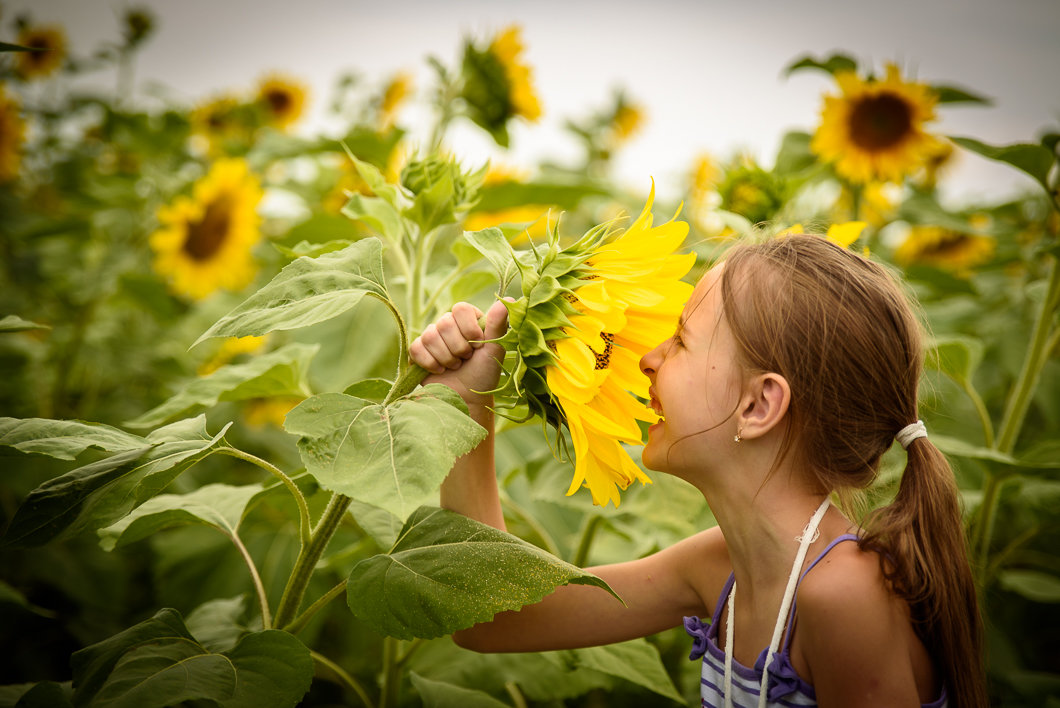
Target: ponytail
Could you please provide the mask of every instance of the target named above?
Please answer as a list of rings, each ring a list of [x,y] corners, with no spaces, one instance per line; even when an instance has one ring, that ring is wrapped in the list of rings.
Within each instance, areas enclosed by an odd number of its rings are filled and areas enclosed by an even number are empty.
[[[796,465],[811,471],[821,489],[833,490],[846,500],[875,481],[881,458],[898,437],[907,451],[907,465],[894,503],[873,512],[865,523],[866,535],[859,544],[878,553],[883,571],[894,593],[908,603],[914,628],[933,658],[953,708],[980,708],[987,705],[982,658],[983,631],[963,528],[957,488],[948,461],[927,438],[922,424],[916,420],[918,392],[923,370],[922,328],[900,283],[883,266],[819,237],[795,235],[751,245],[740,244],[727,252],[721,285],[725,316],[736,341],[742,367],[748,371],[774,371],[785,377],[791,388],[788,424],[778,460],[792,454]]]
[[[936,662],[936,667],[944,681],[952,708],[980,708],[988,705],[982,661],[983,630],[962,522],[958,492],[950,465],[942,453],[927,439],[915,439],[908,444],[906,467],[894,502],[872,513],[866,523],[867,533],[859,544],[879,553],[885,575],[896,593],[909,603],[915,630]]]

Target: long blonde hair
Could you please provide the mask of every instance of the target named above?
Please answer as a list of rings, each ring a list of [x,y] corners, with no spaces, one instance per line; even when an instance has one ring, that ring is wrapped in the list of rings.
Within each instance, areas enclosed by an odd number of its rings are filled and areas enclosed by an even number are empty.
[[[793,235],[755,244],[737,245],[727,253],[722,279],[722,305],[747,370],[773,371],[787,378],[791,389],[789,424],[782,454],[796,455],[795,462],[813,471],[823,489],[838,491],[866,488],[875,478],[882,458],[899,430],[918,419],[918,387],[922,371],[921,327],[903,291],[882,266],[817,236]],[[910,442],[905,470],[895,500],[868,516],[859,546],[879,552],[882,569],[894,592],[908,602],[916,631],[931,654],[946,685],[951,707],[987,706],[982,656],[982,625],[968,555],[955,479],[945,456],[925,437]]]

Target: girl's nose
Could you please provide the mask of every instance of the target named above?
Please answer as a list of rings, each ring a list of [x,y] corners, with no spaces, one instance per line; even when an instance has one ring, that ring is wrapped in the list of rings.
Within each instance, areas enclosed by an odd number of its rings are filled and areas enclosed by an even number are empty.
[[[666,342],[662,342],[657,347],[650,351],[639,360],[639,365],[641,372],[652,380],[657,371],[661,358],[661,351]]]

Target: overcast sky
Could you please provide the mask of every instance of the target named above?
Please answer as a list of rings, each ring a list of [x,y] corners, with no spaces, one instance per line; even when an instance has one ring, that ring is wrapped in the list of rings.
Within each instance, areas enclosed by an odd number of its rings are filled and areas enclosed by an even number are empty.
[[[76,52],[87,53],[101,40],[120,38],[119,17],[128,6],[148,6],[159,20],[160,28],[142,52],[137,70],[138,86],[150,80],[164,84],[175,98],[192,104],[222,90],[248,90],[264,73],[279,69],[313,85],[310,119],[303,130],[321,131],[320,115],[338,76],[349,69],[378,84],[398,70],[412,70],[422,91],[430,84],[429,54],[455,67],[465,35],[485,39],[514,21],[522,25],[526,52],[545,111],[540,123],[513,130],[510,163],[532,164],[543,156],[563,163],[577,154],[576,143],[562,131],[563,121],[603,107],[618,87],[647,109],[647,125],[620,157],[615,169],[622,184],[641,192],[653,175],[664,192],[680,181],[696,153],[704,150],[722,158],[744,149],[769,165],[785,129],[814,130],[823,92],[833,89],[830,77],[811,71],[784,77],[783,68],[805,53],[820,58],[839,50],[877,68],[892,60],[924,82],[955,84],[992,98],[993,106],[941,106],[937,131],[997,143],[1035,140],[1045,128],[1060,129],[1060,0],[892,0],[868,3],[851,0],[673,0],[629,1],[383,0],[0,0],[4,33],[15,15],[28,10],[35,21],[64,24]],[[996,201],[1030,186],[1017,172],[968,155],[955,166],[947,189],[955,202]],[[461,129],[453,135],[458,154],[471,162],[490,157],[490,143],[475,130]],[[417,129],[428,119],[414,110],[404,117]]]

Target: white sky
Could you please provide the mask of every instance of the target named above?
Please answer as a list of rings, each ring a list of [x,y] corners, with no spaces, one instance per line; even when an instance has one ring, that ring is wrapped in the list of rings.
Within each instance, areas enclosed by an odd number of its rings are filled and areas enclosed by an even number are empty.
[[[192,104],[222,90],[248,90],[267,72],[280,70],[312,84],[311,115],[303,130],[321,131],[320,116],[339,74],[351,70],[377,85],[398,70],[414,71],[420,91],[428,89],[432,73],[424,61],[429,54],[456,68],[465,35],[483,40],[514,21],[522,25],[526,52],[545,111],[541,123],[516,127],[506,163],[533,164],[543,157],[566,164],[579,155],[576,141],[562,130],[563,121],[603,108],[618,87],[647,109],[648,124],[617,159],[616,176],[624,186],[643,192],[654,175],[663,196],[679,182],[697,153],[705,150],[723,159],[742,149],[769,165],[785,129],[814,130],[823,93],[834,85],[824,73],[801,72],[785,79],[783,68],[806,53],[821,58],[840,50],[878,69],[891,60],[923,81],[957,85],[994,99],[993,106],[943,105],[935,129],[946,134],[971,136],[990,143],[1034,141],[1044,129],[1060,129],[1060,0],[892,0],[867,3],[850,0],[654,0],[634,3],[627,0],[453,0],[300,0],[0,0],[3,41],[16,14],[29,11],[36,22],[63,23],[76,52],[86,54],[102,40],[118,40],[120,14],[129,6],[149,6],[161,24],[142,52],[137,69],[138,87],[151,80],[167,86],[174,97]],[[1032,186],[1013,170],[968,154],[957,161],[946,190],[954,202],[995,202]],[[492,156],[489,139],[467,127],[451,133],[458,155],[472,164]],[[413,108],[405,117],[415,130],[426,131],[427,116]]]

